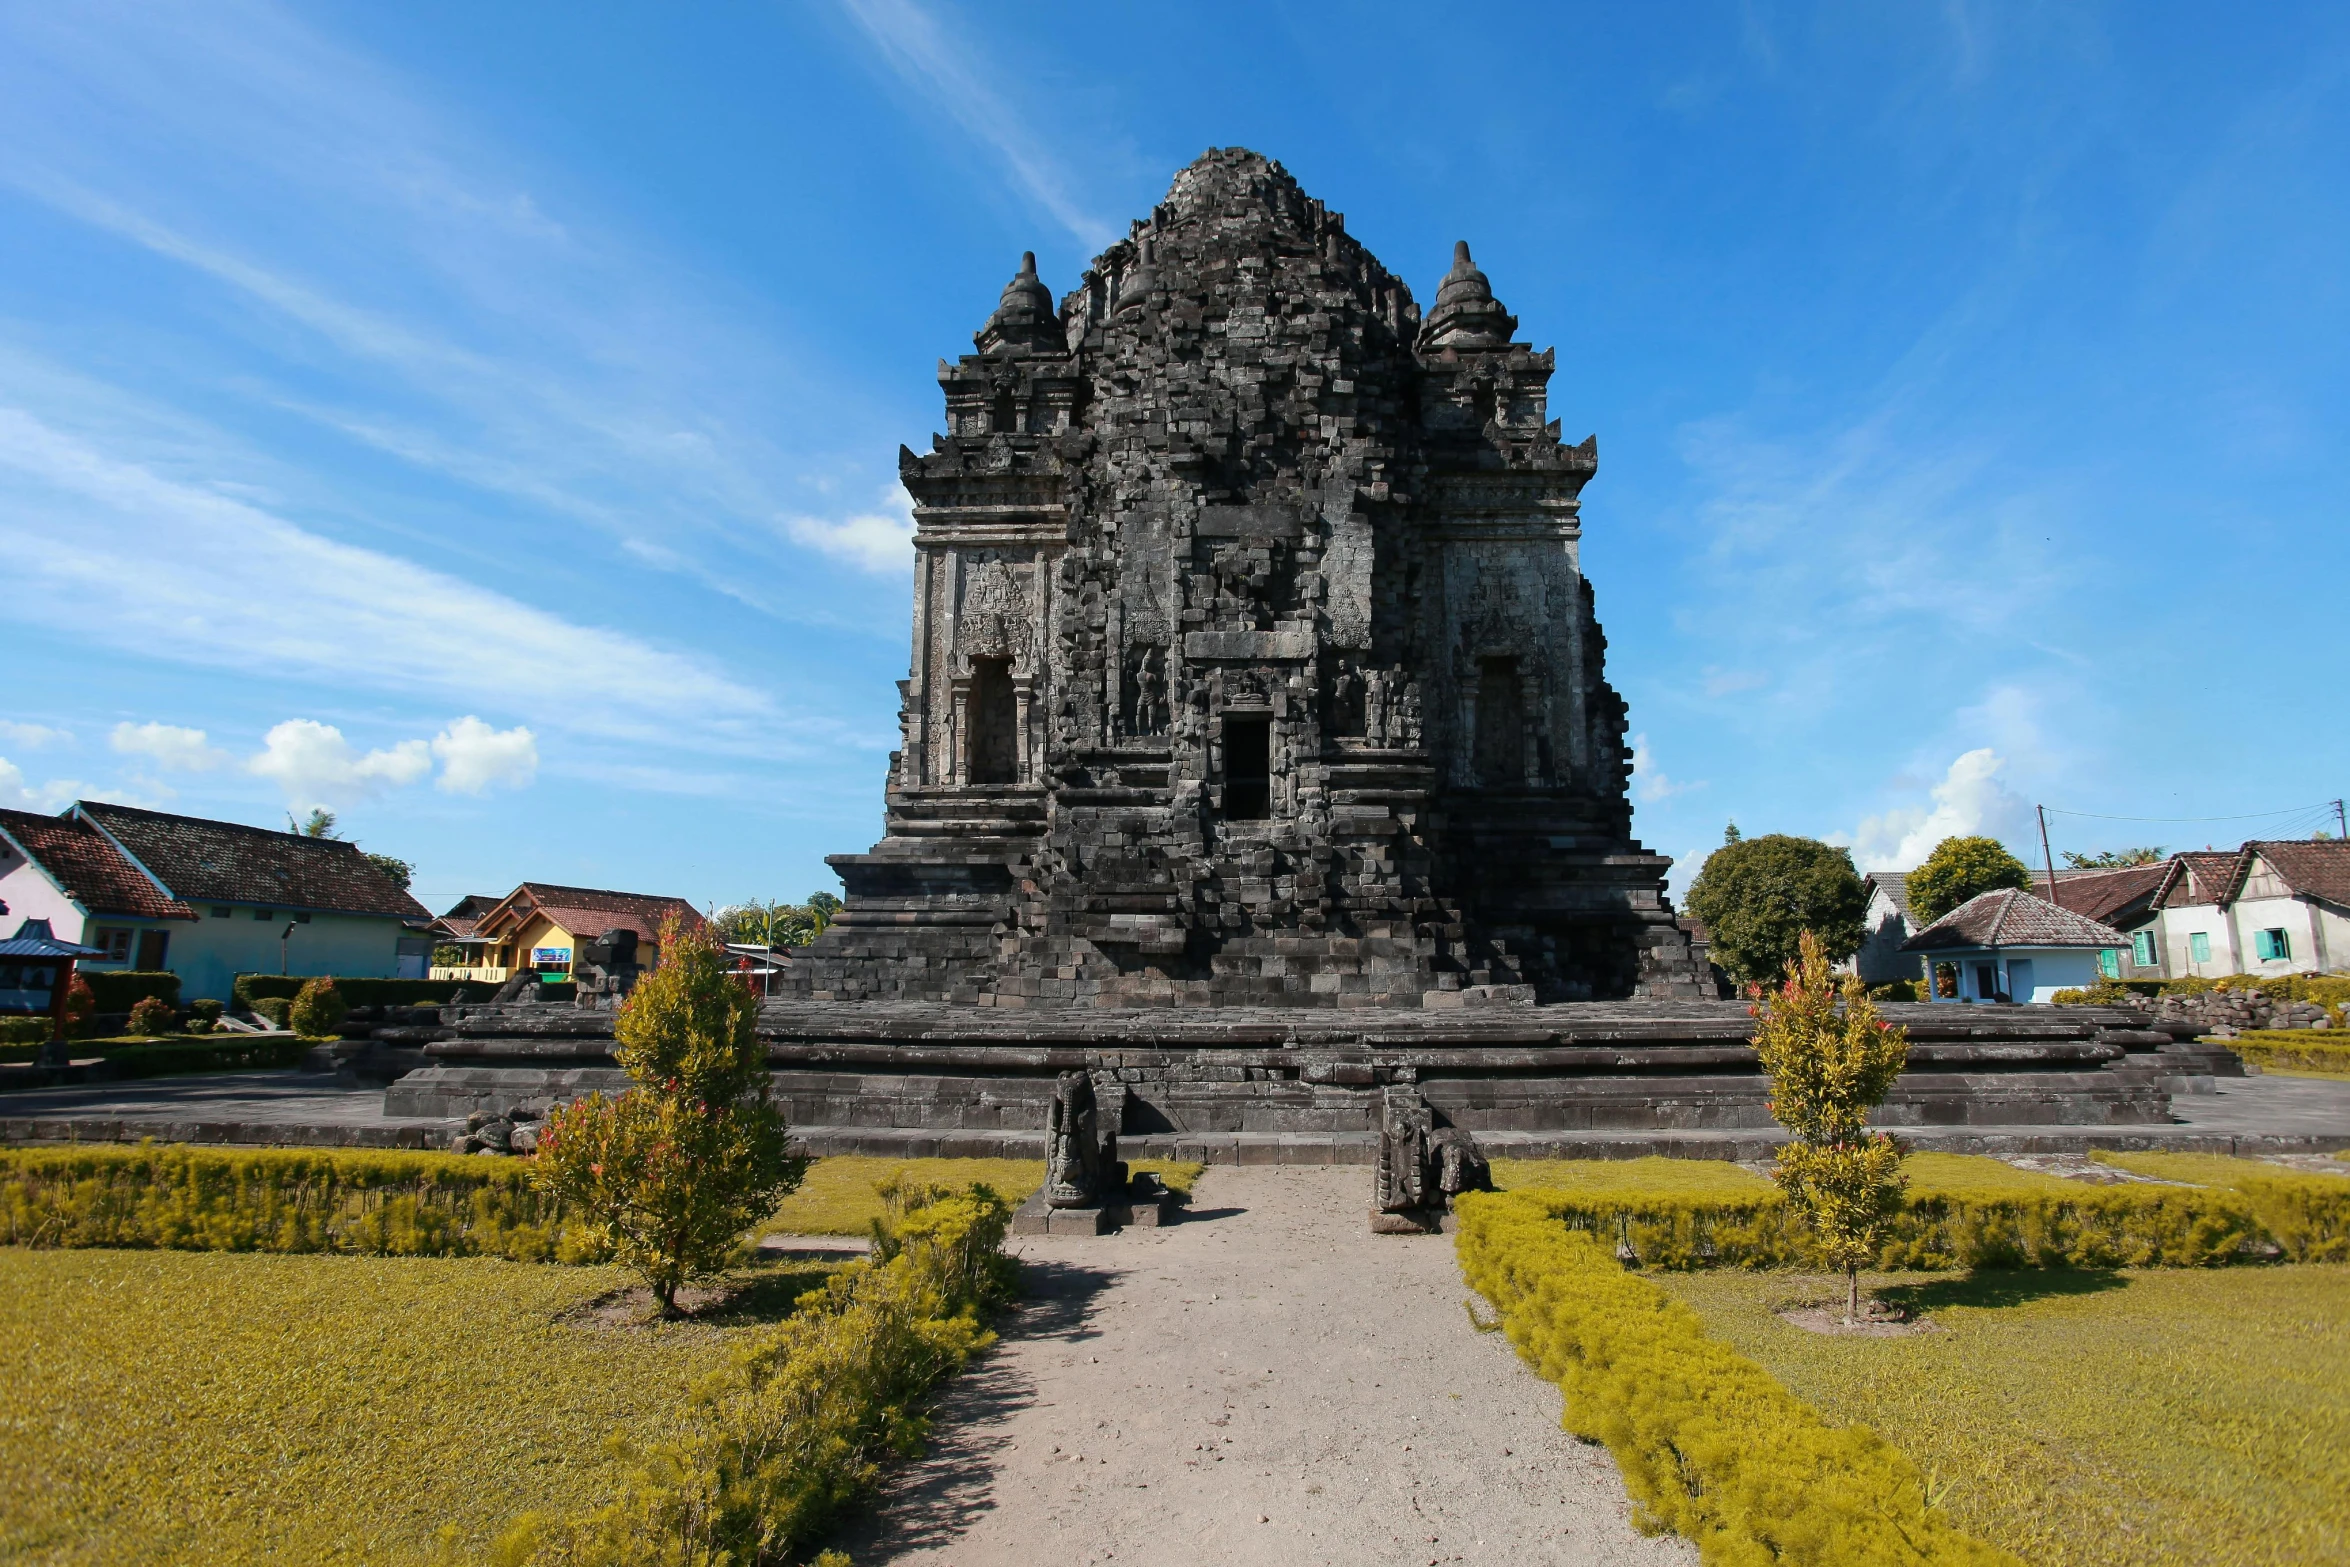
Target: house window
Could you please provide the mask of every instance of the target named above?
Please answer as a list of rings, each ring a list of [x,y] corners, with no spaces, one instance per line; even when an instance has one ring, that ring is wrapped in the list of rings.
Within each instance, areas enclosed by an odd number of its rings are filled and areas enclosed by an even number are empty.
[[[2108,979],[2119,979],[2121,975],[2121,955],[2119,949],[2101,949],[2098,955],[2098,963],[2101,974]]]
[[[254,910],[253,919],[259,922],[267,922],[275,919],[275,912],[269,909],[259,908]]]
[[[2150,931],[2141,930],[2133,934],[2132,962],[2140,967],[2153,967],[2156,963],[2154,934]]]
[[[2203,932],[2194,932],[2189,935],[2189,957],[2193,963],[2208,963],[2211,959],[2210,934]]]
[[[311,922],[312,916],[307,910],[292,914],[291,918],[298,923],[306,924]]]
[[[105,955],[96,961],[112,963],[128,963],[131,953],[132,931],[125,929],[102,928],[85,935],[85,944],[102,950]]]
[[[2261,961],[2283,961],[2292,958],[2288,932],[2282,928],[2270,928],[2256,933],[2256,956]]]
[[[213,906],[210,911],[211,917],[218,919],[228,919],[233,917],[234,911],[232,906]]]

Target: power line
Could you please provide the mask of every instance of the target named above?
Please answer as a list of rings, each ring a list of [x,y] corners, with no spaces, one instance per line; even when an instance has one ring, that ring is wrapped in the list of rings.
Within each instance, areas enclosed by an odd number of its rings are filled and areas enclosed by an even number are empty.
[[[2329,800],[2312,805],[2239,815],[2192,818],[2156,818],[2083,812],[2054,807],[2045,807],[2050,814],[2111,821],[2158,824],[2183,823],[2201,823],[2269,819],[2280,817],[2308,817],[2314,819],[2335,813],[2336,801]]]

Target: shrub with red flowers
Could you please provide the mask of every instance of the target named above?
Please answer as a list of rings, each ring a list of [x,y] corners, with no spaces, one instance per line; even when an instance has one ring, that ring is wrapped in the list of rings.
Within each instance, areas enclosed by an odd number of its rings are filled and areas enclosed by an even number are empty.
[[[147,996],[139,999],[131,1008],[128,1019],[128,1032],[133,1035],[152,1036],[170,1032],[176,1021],[176,1016],[170,1004],[157,996]]]
[[[616,1020],[617,1059],[638,1085],[612,1098],[599,1093],[551,1113],[539,1137],[536,1177],[540,1185],[584,1213],[608,1237],[617,1258],[643,1276],[665,1315],[675,1315],[677,1291],[690,1279],[717,1271],[736,1255],[742,1235],[799,1184],[808,1161],[788,1153],[786,1122],[772,1100],[764,1049],[755,1034],[758,1001],[713,933],[669,920],[660,932],[659,965],[639,983]]]
[[[1856,972],[1836,978],[1822,943],[1808,929],[1800,934],[1797,956],[1776,991],[1760,992],[1752,1011],[1759,1024],[1753,1042],[1772,1087],[1771,1112],[1794,1136],[1779,1152],[1774,1178],[1817,1235],[1824,1260],[1847,1274],[1847,1322],[1859,1313],[1858,1269],[1875,1257],[1882,1235],[1902,1211],[1902,1149],[1889,1135],[1865,1131],[1867,1115],[1884,1099],[1906,1064],[1907,1032],[1882,1020]]]

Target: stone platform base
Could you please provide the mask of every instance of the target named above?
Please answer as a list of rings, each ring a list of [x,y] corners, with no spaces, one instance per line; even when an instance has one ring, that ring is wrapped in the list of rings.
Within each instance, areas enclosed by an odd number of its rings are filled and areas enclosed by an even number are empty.
[[[1015,1235],[1097,1235],[1128,1227],[1156,1228],[1172,1222],[1176,1209],[1172,1195],[1121,1199],[1086,1208],[1055,1208],[1048,1205],[1041,1191],[1030,1196],[1013,1215],[1010,1232]]]
[[[1417,1208],[1394,1212],[1373,1210],[1370,1215],[1370,1229],[1373,1234],[1428,1235],[1443,1233],[1447,1214],[1442,1208]]]

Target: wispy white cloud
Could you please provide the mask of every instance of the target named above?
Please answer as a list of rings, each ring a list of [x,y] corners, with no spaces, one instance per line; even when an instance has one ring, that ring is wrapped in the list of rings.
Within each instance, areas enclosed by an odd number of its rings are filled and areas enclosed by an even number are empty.
[[[35,723],[0,720],[0,738],[27,750],[38,750],[53,745],[71,745],[74,737],[67,731]]]
[[[233,760],[228,753],[212,746],[204,730],[151,722],[139,724],[118,723],[110,735],[110,747],[119,754],[146,757],[165,769],[182,771],[209,771]]]
[[[1658,765],[1645,733],[1632,736],[1630,744],[1633,769],[1632,788],[1636,798],[1644,803],[1657,803],[1704,787],[1703,782],[1683,782],[1669,778]]]
[[[1000,92],[975,69],[981,52],[967,40],[949,39],[937,18],[911,0],[843,0],[843,8],[873,43],[885,62],[916,94],[945,113],[964,131],[995,151],[1012,183],[1035,205],[1090,249],[1099,249],[1115,238],[1115,228],[1086,212],[1071,193],[1068,173]]]
[[[0,61],[0,184],[202,279],[251,312],[254,355],[225,379],[246,397],[309,419],[496,504],[519,505],[543,528],[581,523],[621,546],[646,536],[673,542],[661,566],[770,613],[822,621],[844,619],[786,568],[802,553],[770,520],[799,509],[800,471],[841,466],[836,452],[783,453],[757,432],[838,426],[751,300],[730,310],[723,285],[685,270],[615,227],[551,216],[520,163],[373,62],[334,45],[278,5],[228,2],[180,14],[94,8],[12,17],[10,65]],[[59,127],[103,117],[107,135],[66,135]],[[269,205],[265,225],[237,221],[256,194]]]
[[[18,619],[72,635],[102,624],[113,647],[167,660],[399,692],[438,691],[469,701],[480,691],[480,671],[495,668],[505,689],[545,698],[546,720],[577,731],[736,750],[788,744],[788,726],[771,698],[691,656],[661,649],[629,634],[578,624],[410,561],[320,537],[257,505],[117,459],[19,409],[0,407],[0,531],[13,563]]]

